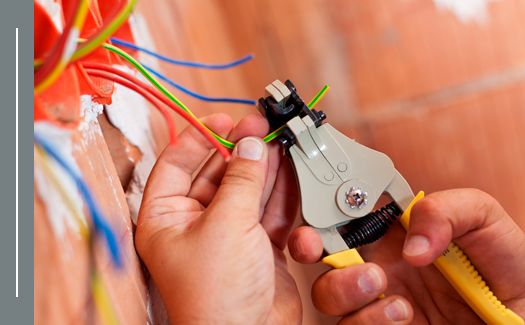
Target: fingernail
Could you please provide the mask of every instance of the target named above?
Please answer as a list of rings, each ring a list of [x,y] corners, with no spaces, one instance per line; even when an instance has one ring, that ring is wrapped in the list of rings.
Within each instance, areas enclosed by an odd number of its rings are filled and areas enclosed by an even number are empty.
[[[396,299],[385,307],[384,310],[385,314],[387,318],[393,321],[399,321],[406,320],[408,317],[408,309],[406,305],[402,300]]]
[[[263,154],[263,149],[264,151],[263,144],[259,140],[252,138],[245,138],[240,140],[236,147],[237,152],[238,156],[242,158],[256,161],[261,159]]]
[[[382,288],[382,279],[379,273],[375,268],[371,267],[362,273],[358,279],[358,285],[363,292],[368,293],[375,293]]]
[[[419,235],[415,235],[408,238],[404,246],[403,253],[408,256],[418,256],[424,254],[429,251],[430,244],[428,239],[424,236]]]

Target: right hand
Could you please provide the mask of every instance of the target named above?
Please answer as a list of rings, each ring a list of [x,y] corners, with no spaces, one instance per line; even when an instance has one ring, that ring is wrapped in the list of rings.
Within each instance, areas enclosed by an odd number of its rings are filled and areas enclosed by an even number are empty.
[[[482,323],[477,316],[431,263],[445,250],[452,240],[467,254],[496,296],[509,308],[519,315],[525,318],[525,234],[494,198],[483,192],[472,189],[458,189],[434,193],[419,201],[412,209],[410,225],[407,234],[398,223],[380,240],[359,250],[367,263],[337,270],[331,270],[320,276],[312,287],[312,301],[321,312],[331,315],[342,316],[341,324],[405,324],[410,322],[440,324],[446,323],[463,324]],[[298,261],[304,263],[313,263],[318,261],[322,253],[322,244],[319,235],[311,227],[300,227],[291,234],[289,245],[290,254]],[[386,299],[376,299],[382,293],[386,293]]]

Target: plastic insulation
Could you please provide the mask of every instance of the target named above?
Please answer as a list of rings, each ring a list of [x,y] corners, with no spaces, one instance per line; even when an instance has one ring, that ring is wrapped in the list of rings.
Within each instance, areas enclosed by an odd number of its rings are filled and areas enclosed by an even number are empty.
[[[110,299],[99,272],[94,270],[91,275],[91,288],[93,299],[98,310],[102,320],[102,324],[111,325],[115,325],[119,324],[116,314]]]
[[[64,202],[75,218],[80,228],[80,233],[82,237],[90,247],[91,251],[93,249],[90,237],[90,231],[89,227],[85,222],[81,212],[76,207],[71,197],[61,184],[59,179],[53,169],[48,156],[39,146],[35,146],[35,153],[41,167],[46,176],[53,184],[61,196]],[[116,319],[116,314],[106,289],[98,272],[94,271],[91,276],[91,289],[94,301],[105,324],[117,324]]]
[[[78,47],[78,48],[73,54],[70,61],[75,61],[80,59],[88,55],[99,47],[110,37],[114,34],[117,30],[127,19],[131,13],[135,5],[137,0],[127,0],[125,5],[114,17],[110,22],[92,37]]]
[[[173,102],[183,110],[187,112],[190,116],[203,126],[224,146],[228,148],[233,149],[235,144],[223,138],[205,126],[194,114],[191,110],[187,107],[176,97],[167,89],[161,84],[135,59],[130,55],[121,49],[117,47],[106,43],[102,46],[106,49],[118,55],[123,58],[127,61],[132,65],[161,92],[166,96]]]
[[[34,134],[34,138],[35,144],[39,146],[46,154],[55,160],[74,181],[80,193],[84,199],[89,210],[92,219],[95,232],[103,236],[107,245],[112,260],[115,266],[119,268],[123,266],[122,258],[119,246],[115,235],[109,224],[106,221],[101,211],[95,201],[87,185],[80,176],[60,155],[46,140],[37,134]]]
[[[46,89],[55,82],[67,66],[73,54],[73,51],[76,46],[79,33],[83,26],[88,13],[89,5],[89,0],[79,0],[73,20],[68,22],[57,44],[50,55],[50,57],[45,61],[35,75],[35,86],[34,90],[37,94]]]
[[[118,55],[127,61],[132,65],[161,92],[178,106],[189,114],[208,130],[222,145],[228,148],[233,149],[236,144],[221,137],[204,125],[183,103],[170,92],[151,75],[138,61],[121,49],[110,44],[105,43],[103,47],[112,52]],[[315,105],[321,99],[328,88],[326,85],[313,99],[318,99],[313,104]],[[272,140],[282,132],[282,128],[278,133],[279,129],[262,138],[266,139],[270,138],[267,142]]]
[[[137,78],[115,68],[107,65],[96,63],[85,63],[84,66],[87,69],[88,73],[94,76],[102,76],[102,74],[96,74],[100,72],[99,70],[110,72],[110,75],[103,75],[109,79],[115,78],[114,82],[119,82],[115,75],[119,76],[130,81],[130,82],[135,83],[165,104],[188,121],[192,125],[198,129],[208,141],[210,141],[224,158],[225,160],[229,159],[230,155],[229,151],[225,148],[201,122],[193,116],[179,107],[157,90]]]
[[[163,105],[158,99],[145,90],[140,86],[134,83],[122,78],[108,72],[102,71],[94,70],[92,71],[86,71],[87,74],[94,76],[103,78],[117,83],[138,93],[151,103],[162,115],[167,125],[169,132],[169,140],[170,144],[175,144],[177,137],[176,127],[175,122],[169,111]]]
[[[186,94],[200,100],[208,102],[222,102],[239,104],[243,104],[253,106],[257,104],[257,100],[235,98],[221,97],[211,97],[200,94],[193,91],[177,83],[171,79],[152,68],[144,64],[142,64],[147,70],[155,76],[164,81],[170,85]]]
[[[68,192],[64,188],[61,183],[58,176],[54,171],[49,158],[41,148],[37,146],[35,146],[36,157],[42,169],[46,176],[51,182],[54,186],[64,201],[65,204],[70,211],[73,216],[78,224],[80,228],[80,234],[85,240],[89,240],[89,230],[88,226],[84,220],[83,213],[76,206],[73,202],[73,200]]]
[[[53,46],[48,52],[43,54],[43,57],[34,60],[34,84],[37,85],[48,75],[50,71],[56,67],[60,61],[62,54],[65,49],[66,40],[68,35],[73,27],[76,19],[79,15],[83,4],[82,0],[74,0],[74,3],[70,7],[68,13],[64,12],[65,18],[65,25],[62,30],[62,32],[58,39]],[[86,0],[84,4],[88,3]],[[86,15],[87,17],[87,10]]]
[[[123,40],[116,38],[111,38],[111,40],[114,44],[145,53],[160,60],[171,64],[195,68],[212,69],[219,70],[232,68],[238,66],[251,60],[254,58],[254,54],[249,54],[237,60],[228,63],[220,64],[211,64],[188,61],[178,60],[162,55],[151,50],[145,48]]]

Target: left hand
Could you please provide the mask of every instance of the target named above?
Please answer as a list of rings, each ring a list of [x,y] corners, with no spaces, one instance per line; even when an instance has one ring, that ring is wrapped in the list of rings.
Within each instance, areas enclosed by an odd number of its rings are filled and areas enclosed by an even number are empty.
[[[140,210],[136,234],[136,247],[160,292],[172,323],[270,323],[300,323],[302,313],[300,300],[295,283],[288,272],[283,252],[297,209],[297,194],[288,161],[281,161],[278,145],[268,146],[257,138],[245,138],[234,149],[231,161],[227,164],[216,154],[206,161],[212,148],[195,129],[187,129],[180,135],[177,143],[165,149],[150,175]],[[267,123],[261,116],[253,115],[242,120],[232,131],[229,138],[235,140],[251,135],[262,136],[268,131]],[[232,128],[232,121],[225,115],[211,115],[204,122],[217,133],[225,136]],[[193,180],[191,176],[205,163]]]

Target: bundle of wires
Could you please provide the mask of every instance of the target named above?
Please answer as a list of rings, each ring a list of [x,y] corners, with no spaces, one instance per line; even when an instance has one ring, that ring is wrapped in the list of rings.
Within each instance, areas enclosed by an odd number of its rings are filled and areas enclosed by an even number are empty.
[[[75,183],[81,195],[85,201],[89,211],[95,232],[104,238],[113,262],[116,267],[122,267],[122,258],[116,237],[103,214],[99,208],[88,187],[82,178],[73,167],[69,165],[66,161],[52,145],[46,141],[43,137],[38,134],[34,134],[34,142],[40,150],[50,157],[68,174]]]
[[[34,134],[35,152],[47,176],[55,185],[66,203],[79,223],[82,236],[89,245],[90,257],[90,285],[91,295],[102,319],[107,324],[117,324],[117,318],[101,277],[94,264],[94,235],[102,237],[108,249],[112,262],[117,268],[121,268],[123,264],[121,253],[115,234],[103,215],[87,186],[80,175],[66,161],[42,136]],[[65,16],[65,26],[61,35],[55,45],[45,57],[35,60],[35,93],[40,93],[53,84],[70,63],[80,59],[88,55],[98,48],[125,22],[137,0],[119,0],[117,6],[105,24],[93,35],[88,40],[77,47],[79,35],[89,11],[89,0],[76,0]],[[54,160],[73,180],[86,203],[91,217],[91,221],[88,228],[83,222],[82,212],[76,210],[71,198],[61,186],[58,177],[54,174],[50,159]],[[174,141],[175,130],[173,122],[169,125],[171,141]]]
[[[197,62],[179,60],[168,57],[151,50],[123,40],[114,37],[110,39],[113,44],[124,47],[144,53],[170,64],[193,68],[216,70],[220,70],[234,68],[251,60],[255,57],[253,54],[249,54],[237,60],[231,62],[219,64],[212,64]],[[152,68],[142,64],[149,72],[178,90],[190,96],[203,101],[210,102],[221,102],[247,105],[252,106],[257,104],[256,100],[248,99],[224,97],[213,97],[204,95],[196,92],[185,87]]]
[[[36,60],[37,71],[35,73],[35,93],[40,93],[51,85],[62,73],[69,63],[76,61],[88,55],[95,50],[111,36],[127,19],[136,3],[137,0],[119,0],[119,4],[105,24],[93,35],[84,43],[77,47],[78,37],[83,26],[89,10],[89,0],[78,0],[66,18],[66,23],[63,33],[49,55],[42,60]]]
[[[84,66],[88,71],[89,74],[112,80],[136,91],[140,93],[146,91],[167,105],[176,112],[182,116],[191,124],[199,130],[215,147],[226,160],[229,156],[229,152],[223,148],[233,148],[235,144],[221,137],[209,129],[195,116],[191,110],[187,107],[163,86],[136,60],[128,54],[115,46],[108,44],[104,44],[104,47],[116,53],[133,65],[154,85],[157,90],[155,90],[136,78],[117,69],[107,65],[92,63],[85,63]],[[310,109],[314,108],[318,102],[322,99],[329,89],[326,84],[307,105]],[[264,142],[269,142],[275,139],[284,129],[284,125],[263,138]],[[128,83],[114,76],[115,74],[128,81]],[[132,86],[130,83],[136,84]]]
[[[194,114],[189,108],[176,97],[153,76],[143,65],[130,55],[121,49],[111,44],[105,43],[102,47],[116,54],[132,65],[134,67],[156,88],[163,94],[163,101],[165,101],[164,95],[172,102],[188,114],[197,123],[205,127],[208,132],[223,146],[230,149],[234,149],[235,143],[223,138],[205,126]],[[329,86],[325,85],[314,98],[307,105],[311,110],[322,99],[329,89]],[[263,141],[268,142],[274,140],[283,131],[284,126],[263,137]],[[220,151],[219,147],[215,147]],[[227,157],[224,153],[223,156]]]
[[[85,240],[89,247],[90,272],[89,276],[91,296],[100,315],[105,324],[118,324],[117,316],[101,277],[95,265],[94,250],[94,239],[93,234],[102,234],[110,251],[112,260],[115,265],[120,268],[123,264],[119,247],[115,235],[105,220],[95,202],[87,186],[82,179],[76,172],[56,150],[40,136],[35,133],[35,152],[37,160],[48,180],[52,182],[62,198],[79,226],[81,236]],[[50,159],[52,159],[57,162],[60,167],[73,179],[86,203],[91,216],[91,222],[85,223],[82,214],[73,201],[69,192],[63,188],[60,178],[56,173]]]

